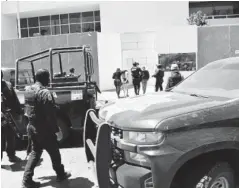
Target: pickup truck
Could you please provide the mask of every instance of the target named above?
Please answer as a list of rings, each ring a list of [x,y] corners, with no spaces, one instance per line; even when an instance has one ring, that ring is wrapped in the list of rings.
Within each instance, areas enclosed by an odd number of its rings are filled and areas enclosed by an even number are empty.
[[[87,120],[85,124],[84,143],[87,160],[94,165],[99,188],[113,187],[134,188],[236,188],[239,184],[239,75],[239,57],[218,60],[210,63],[193,74],[173,88],[165,92],[157,93],[150,93],[146,95],[123,99],[113,103],[108,104],[101,108],[98,115],[93,110],[89,110],[87,114]]]
[[[60,131],[58,135],[58,141],[63,142],[70,136],[70,129],[83,130],[84,118],[87,110],[91,108],[96,109],[97,92],[100,92],[96,82],[91,80],[92,75],[94,74],[93,59],[90,47],[86,46],[75,46],[77,47],[56,48],[52,48],[17,59],[15,68],[2,68],[5,79],[13,84],[22,107],[24,107],[25,99],[25,87],[34,83],[35,79],[35,72],[39,66],[45,65],[48,69],[50,73],[50,83],[48,88],[51,92],[57,105],[56,113],[57,115],[57,121]],[[75,75],[67,76],[64,70],[65,65],[63,61],[64,59],[68,54],[78,55],[79,65],[83,63],[84,70],[82,70],[84,76],[80,81],[79,78],[82,75]],[[15,121],[20,132],[23,135],[22,139],[27,139],[26,131],[27,120],[23,113],[22,116]],[[56,71],[60,70],[60,72]]]

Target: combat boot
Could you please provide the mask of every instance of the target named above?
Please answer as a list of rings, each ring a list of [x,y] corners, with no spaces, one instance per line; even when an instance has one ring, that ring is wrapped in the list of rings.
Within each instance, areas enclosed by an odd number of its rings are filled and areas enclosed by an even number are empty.
[[[61,175],[57,175],[56,181],[59,182],[63,181],[67,179],[71,176],[71,173],[69,172],[65,172]]]

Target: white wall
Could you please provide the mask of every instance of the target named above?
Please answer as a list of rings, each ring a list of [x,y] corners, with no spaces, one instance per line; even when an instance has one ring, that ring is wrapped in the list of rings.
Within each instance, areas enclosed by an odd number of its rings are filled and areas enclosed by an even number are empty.
[[[108,34],[102,33],[98,33],[97,37],[98,49],[98,53],[99,73],[100,77],[99,84],[100,89],[103,90],[113,89],[114,87],[112,76],[113,74],[116,70],[116,68],[122,68],[121,51],[121,45],[120,36],[119,34],[107,33]]]
[[[208,19],[207,21],[208,25],[212,26],[219,25],[230,25],[239,24],[239,18],[229,18],[223,19],[223,18],[221,19]]]
[[[1,18],[1,40],[15,39],[18,38],[17,23],[16,17],[12,16],[6,16],[2,15]]]
[[[101,17],[101,24],[102,32],[116,32],[120,33],[131,32],[136,32],[149,31],[153,29],[159,25],[183,25],[187,24],[186,18],[188,17],[189,13],[189,5],[187,1],[175,2],[171,1],[169,2],[165,1],[157,2],[152,2],[154,1],[149,2],[143,1],[145,2],[105,2],[100,3]]]

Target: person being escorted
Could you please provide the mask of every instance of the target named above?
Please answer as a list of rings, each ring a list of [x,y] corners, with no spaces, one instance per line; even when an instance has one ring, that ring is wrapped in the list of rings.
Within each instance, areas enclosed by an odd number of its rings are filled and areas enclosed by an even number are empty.
[[[116,89],[117,97],[120,98],[120,94],[122,82],[121,81],[121,75],[122,73],[119,67],[118,69],[117,67],[116,72],[113,73],[112,79],[114,79],[114,84]]]
[[[16,156],[16,149],[15,151],[16,143],[16,133],[13,127],[16,125],[10,125],[13,123],[7,113],[9,113],[9,115],[13,117],[20,116],[21,112],[21,108],[20,103],[16,94],[11,84],[3,79],[3,73],[1,70],[1,160],[3,156],[3,150],[5,149],[8,156],[10,162],[17,162],[21,160],[21,159]]]
[[[139,65],[139,63],[135,62],[133,64],[133,68],[132,66],[131,71],[132,78],[134,89],[136,95],[139,95],[140,90],[140,86],[141,78],[142,70],[138,67]]]
[[[179,68],[177,64],[172,64],[171,67],[171,75],[168,79],[167,85],[166,88],[167,90],[175,86],[183,80],[184,78],[179,71]]]
[[[28,135],[31,140],[31,147],[32,147],[30,155],[26,165],[22,183],[22,188],[36,188],[40,186],[40,183],[33,181],[32,178],[34,174],[34,170],[39,161],[44,148],[50,156],[52,162],[52,166],[57,176],[56,181],[62,181],[66,179],[72,175],[65,171],[64,167],[61,161],[61,156],[57,139],[56,133],[60,132],[59,131],[57,124],[55,109],[55,102],[53,96],[47,88],[50,78],[50,74],[48,70],[44,69],[39,69],[35,75],[36,80],[35,84],[26,87],[25,100],[25,105],[24,109],[26,118],[27,116],[29,121],[27,128]]]
[[[159,64],[158,63],[157,68],[154,75],[152,76],[155,77],[156,80],[155,85],[155,92],[158,92],[158,89],[160,89],[160,91],[163,91],[163,86],[162,86],[164,79],[163,81],[164,76],[164,72],[162,68],[162,66],[163,65]]]
[[[129,97],[128,91],[129,79],[128,72],[129,71],[126,70],[122,71],[121,80],[122,78],[122,89],[124,93],[124,97]]]
[[[148,69],[147,71],[144,65],[142,68],[142,73],[141,77],[142,83],[143,94],[147,93],[146,92],[147,87],[147,83],[149,79],[150,75]]]

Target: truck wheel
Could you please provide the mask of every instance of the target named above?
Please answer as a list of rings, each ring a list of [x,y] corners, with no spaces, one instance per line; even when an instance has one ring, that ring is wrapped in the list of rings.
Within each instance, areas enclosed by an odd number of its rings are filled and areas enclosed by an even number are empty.
[[[200,170],[198,172],[195,168],[195,173],[191,173],[194,171],[187,171],[187,173],[184,172],[183,178],[181,179],[181,183],[177,185],[175,185],[175,187],[180,188],[226,188],[236,188],[236,182],[235,175],[233,170],[228,163],[224,162],[219,162],[221,163],[218,163],[210,169],[203,175],[202,174]],[[192,167],[191,170],[193,170]]]
[[[213,167],[210,171],[200,182],[196,187],[197,188],[232,188],[236,188],[236,181],[233,169],[232,169],[228,163],[224,162],[223,163],[219,163]],[[203,187],[202,186],[203,184]]]
[[[59,128],[59,132],[55,135],[57,135],[57,139],[59,143],[63,143],[68,137],[70,133],[70,129],[65,121],[61,118],[57,118],[57,124]]]

